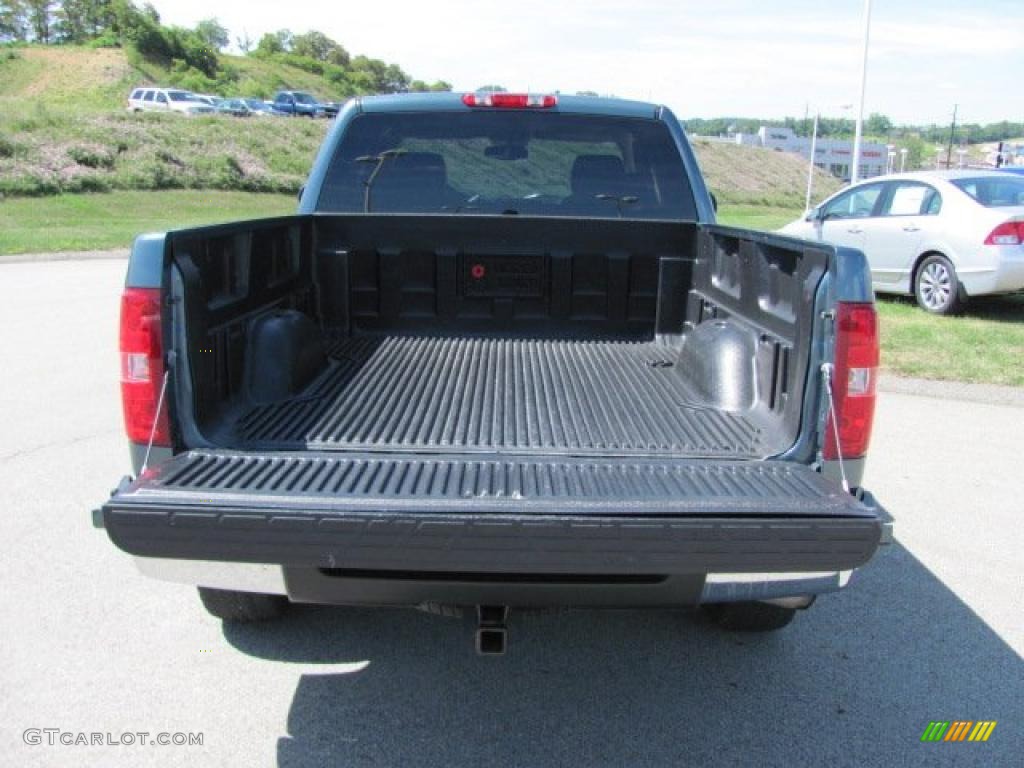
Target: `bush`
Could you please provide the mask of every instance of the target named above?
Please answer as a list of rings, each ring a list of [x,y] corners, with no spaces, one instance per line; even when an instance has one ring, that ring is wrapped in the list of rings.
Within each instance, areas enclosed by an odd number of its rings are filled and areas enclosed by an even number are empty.
[[[103,151],[88,147],[78,146],[74,146],[67,149],[67,154],[78,164],[85,167],[96,169],[114,169],[115,160],[113,156]]]
[[[118,48],[122,46],[117,34],[109,30],[97,37],[87,42],[87,46],[92,49],[107,48]]]
[[[82,174],[73,177],[66,182],[62,188],[62,192],[69,193],[78,193],[109,192],[112,188],[110,181],[102,176],[91,174]]]
[[[0,177],[0,194],[32,197],[45,196],[59,194],[61,190],[60,186],[56,179],[35,174],[26,174],[21,176],[9,177]]]
[[[12,158],[21,152],[22,147],[6,137],[7,136],[0,135],[0,158]]]

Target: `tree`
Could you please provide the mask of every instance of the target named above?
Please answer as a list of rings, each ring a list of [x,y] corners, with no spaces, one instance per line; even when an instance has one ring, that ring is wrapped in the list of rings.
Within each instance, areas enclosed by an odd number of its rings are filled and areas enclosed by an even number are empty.
[[[0,3],[0,42],[13,41],[25,41],[28,30],[28,25],[25,4],[20,0],[6,0]]]
[[[291,53],[346,68],[350,65],[350,57],[344,47],[326,35],[316,30],[312,30],[304,34],[295,35],[291,41]]]
[[[397,93],[409,90],[411,80],[407,74],[396,65],[386,63],[378,59],[373,59],[360,55],[351,60],[351,68],[357,77],[357,81],[363,84],[366,89],[376,93]]]
[[[481,92],[507,92],[507,88],[500,85],[484,85],[477,88],[476,91]]]
[[[220,50],[226,48],[230,41],[229,31],[215,18],[210,18],[199,22],[196,26],[195,30],[195,34],[209,46],[215,50]]]
[[[253,54],[266,56],[289,52],[291,49],[292,33],[288,30],[284,29],[273,33],[265,33],[260,39]]]
[[[22,0],[27,10],[27,18],[34,42],[46,44],[50,42],[53,29],[53,13],[55,4],[54,0]]]
[[[236,45],[243,55],[248,55],[255,45],[245,29],[241,35],[236,37]]]
[[[892,121],[887,117],[879,113],[871,113],[866,123],[865,127],[866,133],[878,137],[887,137],[893,129]]]

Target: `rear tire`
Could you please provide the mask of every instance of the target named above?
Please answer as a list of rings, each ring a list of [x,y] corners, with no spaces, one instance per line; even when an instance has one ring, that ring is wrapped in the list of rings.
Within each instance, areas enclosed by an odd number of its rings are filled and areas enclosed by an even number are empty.
[[[918,305],[927,312],[940,315],[954,315],[963,308],[964,302],[960,285],[954,267],[948,258],[940,254],[932,254],[923,260],[916,271],[914,281],[914,292]]]
[[[247,623],[275,619],[281,616],[289,605],[288,599],[281,595],[243,592],[202,587],[198,587],[199,596],[203,605],[210,614],[222,620]]]
[[[788,625],[796,614],[796,609],[760,602],[751,601],[747,602],[719,603],[706,604],[702,607],[713,622],[722,629],[729,631],[748,632],[764,632],[778,630]]]

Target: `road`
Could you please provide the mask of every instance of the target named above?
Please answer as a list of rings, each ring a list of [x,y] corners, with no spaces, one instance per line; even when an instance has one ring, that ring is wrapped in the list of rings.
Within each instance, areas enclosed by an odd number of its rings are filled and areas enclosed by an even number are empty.
[[[8,765],[512,765],[531,766],[831,765],[1018,765],[1024,744],[1024,535],[1020,456],[1024,409],[896,394],[881,397],[867,483],[897,518],[897,543],[860,573],[848,591],[822,599],[783,632],[758,638],[721,633],[693,612],[577,612],[512,614],[510,653],[501,659],[474,656],[469,624],[406,610],[355,610],[301,607],[282,623],[258,628],[224,626],[204,614],[191,588],[146,580],[89,520],[89,513],[127,470],[117,393],[116,314],[124,261],[0,264],[0,321],[4,375],[0,379],[0,485],[8,496],[0,520],[1,562],[0,753]],[[203,746],[26,745],[22,734],[28,728],[57,728],[67,733],[202,732]],[[985,744],[923,744],[918,741],[929,720],[998,720]]]

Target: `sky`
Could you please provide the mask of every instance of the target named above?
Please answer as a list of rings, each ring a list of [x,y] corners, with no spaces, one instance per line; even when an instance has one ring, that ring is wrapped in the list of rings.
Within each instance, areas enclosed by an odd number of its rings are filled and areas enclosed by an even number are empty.
[[[728,116],[775,118],[811,114],[854,117],[859,96],[865,0],[545,0],[520,0],[497,3],[480,0],[353,2],[234,0],[152,0],[164,23],[190,26],[213,15],[236,37],[244,33],[255,41],[265,32],[286,28],[296,33],[316,28],[342,44],[348,51],[395,63],[414,78],[430,81],[444,79],[460,91],[496,83],[513,90],[576,92],[582,90],[665,103],[681,118]],[[1021,75],[1024,70],[1024,0],[873,0],[864,115],[879,111],[898,123],[947,124],[957,103],[959,122],[1024,121]]]

